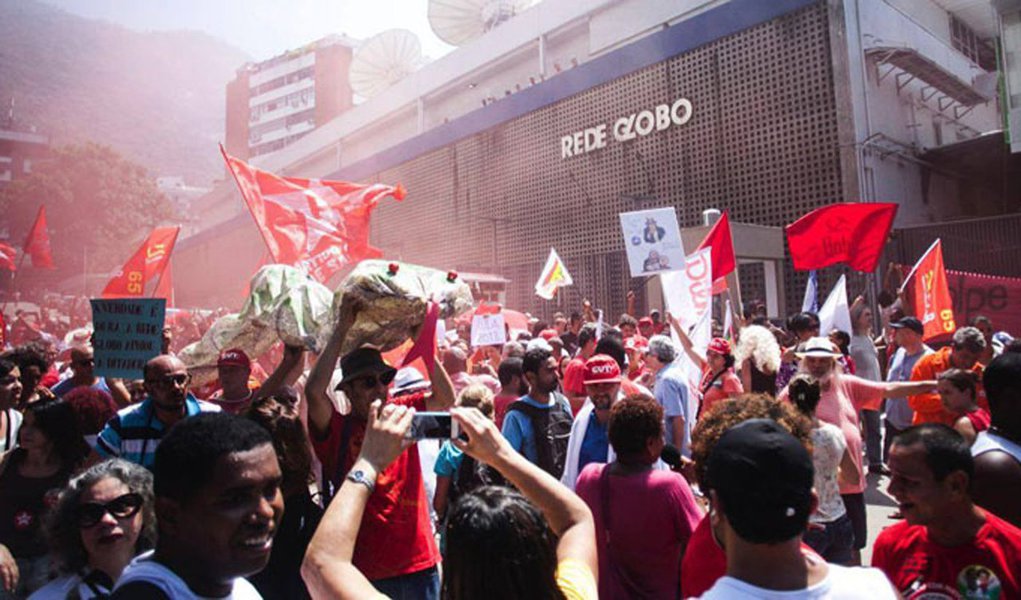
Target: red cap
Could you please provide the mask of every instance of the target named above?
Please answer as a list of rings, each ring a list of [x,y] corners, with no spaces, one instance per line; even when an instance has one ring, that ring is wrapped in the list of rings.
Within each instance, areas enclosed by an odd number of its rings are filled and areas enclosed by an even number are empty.
[[[238,348],[231,348],[233,349],[224,350],[220,355],[217,362],[217,367],[224,366],[239,366],[247,369],[251,369],[251,362],[247,354],[242,350]]]
[[[648,348],[648,339],[639,334],[635,334],[635,335],[627,339],[625,343],[626,349],[643,351]]]
[[[584,384],[613,383],[619,383],[621,380],[621,371],[619,366],[613,358],[604,354],[599,354],[593,356],[586,361],[583,382]]]
[[[731,354],[731,345],[726,339],[717,337],[712,339],[707,348],[707,351],[716,353],[722,356],[725,356]]]
[[[549,341],[554,338],[559,337],[558,333],[555,329],[549,328],[551,329],[546,329],[542,330],[539,334],[540,337],[547,341]]]
[[[638,327],[644,326],[642,325],[651,327],[655,325],[651,317],[646,317],[639,318],[638,323]]]

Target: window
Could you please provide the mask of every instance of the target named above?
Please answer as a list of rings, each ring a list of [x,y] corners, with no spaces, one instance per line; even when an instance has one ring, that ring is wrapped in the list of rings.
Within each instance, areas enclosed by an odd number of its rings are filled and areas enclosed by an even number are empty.
[[[983,40],[966,24],[955,16],[950,14],[950,29],[952,46],[981,67],[987,71],[996,71],[996,60],[994,50],[987,42]]]

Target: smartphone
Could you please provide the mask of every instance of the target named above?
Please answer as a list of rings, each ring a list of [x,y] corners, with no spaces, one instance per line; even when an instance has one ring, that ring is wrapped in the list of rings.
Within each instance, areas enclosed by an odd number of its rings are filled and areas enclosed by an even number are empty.
[[[417,412],[413,417],[412,425],[406,437],[413,440],[430,439],[452,439],[458,437],[459,433],[458,424],[452,420],[451,415],[446,412]]]

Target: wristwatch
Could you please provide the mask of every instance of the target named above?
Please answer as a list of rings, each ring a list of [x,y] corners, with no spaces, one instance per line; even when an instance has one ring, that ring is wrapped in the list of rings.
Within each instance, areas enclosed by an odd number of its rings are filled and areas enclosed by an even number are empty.
[[[375,481],[367,475],[365,471],[359,469],[351,471],[347,474],[346,479],[355,483],[365,485],[368,489],[371,495],[374,491],[375,485]]]

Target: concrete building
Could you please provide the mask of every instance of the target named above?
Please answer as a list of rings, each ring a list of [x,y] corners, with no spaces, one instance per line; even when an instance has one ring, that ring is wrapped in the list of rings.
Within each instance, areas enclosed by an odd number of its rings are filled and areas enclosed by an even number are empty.
[[[1016,162],[1004,141],[996,85],[997,14],[990,0],[683,0],[662,3],[642,0],[546,0],[407,77],[385,93],[353,108],[277,152],[259,158],[257,166],[286,175],[366,182],[402,183],[409,192],[403,203],[383,202],[373,215],[372,242],[390,257],[438,267],[497,274],[510,280],[506,303],[515,308],[546,314],[556,308],[531,293],[550,246],[555,246],[577,283],[560,297],[564,307],[576,307],[585,296],[614,315],[622,311],[629,288],[646,304],[646,279],[629,277],[617,213],[673,205],[683,228],[700,225],[703,209],[726,209],[734,222],[779,228],[811,210],[834,202],[893,201],[901,205],[895,227],[1005,214],[1019,210]],[[205,230],[180,242],[178,252],[216,282],[179,273],[179,299],[204,304],[236,297],[263,252],[260,238],[231,181],[203,199]],[[805,276],[786,267],[784,277],[767,274],[761,261],[742,261],[740,276],[744,299],[766,299],[771,316],[787,314],[786,298],[800,298]],[[957,144],[968,144],[977,169],[963,169]],[[217,262],[226,251],[236,258],[227,269]],[[823,285],[837,273],[823,273]]]
[[[262,62],[247,64],[238,69],[236,78],[226,86],[226,125],[225,146],[229,154],[246,159],[277,151],[288,145],[352,107],[353,99],[347,75],[356,41],[336,34]]]

